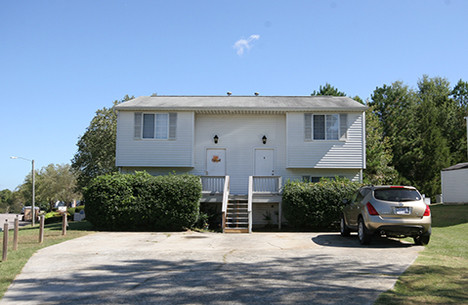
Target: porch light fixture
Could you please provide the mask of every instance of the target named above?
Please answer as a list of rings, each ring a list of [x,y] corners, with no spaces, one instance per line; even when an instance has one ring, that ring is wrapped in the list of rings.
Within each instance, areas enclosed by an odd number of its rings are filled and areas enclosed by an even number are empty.
[[[213,138],[215,144],[219,144],[218,143],[219,138],[216,134]]]
[[[262,138],[262,143],[265,144],[267,143],[267,138],[265,134]]]

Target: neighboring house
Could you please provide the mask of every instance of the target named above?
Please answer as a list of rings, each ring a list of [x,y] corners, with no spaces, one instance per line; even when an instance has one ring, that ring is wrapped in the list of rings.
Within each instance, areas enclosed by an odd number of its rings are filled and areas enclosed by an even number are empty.
[[[460,163],[447,168],[446,168],[441,171],[441,176],[442,198],[443,203],[454,204],[468,203],[468,163]]]
[[[153,176],[172,172],[193,174],[201,176],[204,194],[201,204],[212,204],[223,212],[223,228],[235,228],[239,231],[251,231],[252,224],[281,224],[281,188],[286,180],[302,180],[314,182],[323,177],[345,177],[355,181],[362,181],[362,171],[365,167],[365,111],[367,107],[347,97],[315,96],[158,96],[154,97],[139,97],[115,106],[118,113],[116,151],[116,165],[124,174],[144,169]]]

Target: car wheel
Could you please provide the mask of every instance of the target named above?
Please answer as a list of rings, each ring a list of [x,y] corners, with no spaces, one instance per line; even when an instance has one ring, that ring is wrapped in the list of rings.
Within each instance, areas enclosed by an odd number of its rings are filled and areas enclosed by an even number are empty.
[[[362,217],[360,217],[358,221],[358,234],[359,242],[364,245],[365,244],[369,244],[371,240],[372,235],[371,234],[368,230],[363,221]]]
[[[428,244],[430,240],[430,233],[425,233],[421,235],[419,235],[413,238],[416,245],[422,245],[424,246]]]
[[[340,222],[340,230],[341,236],[347,237],[350,236],[350,231],[346,224],[344,217],[344,215],[342,215]]]

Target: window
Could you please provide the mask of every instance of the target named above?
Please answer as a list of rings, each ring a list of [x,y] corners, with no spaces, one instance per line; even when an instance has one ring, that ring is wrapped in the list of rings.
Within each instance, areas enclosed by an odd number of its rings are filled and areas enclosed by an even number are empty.
[[[336,180],[337,176],[324,176],[325,177],[319,176],[302,176],[302,181],[305,182],[318,183],[322,179]],[[338,176],[340,178],[344,178],[344,176]]]
[[[305,140],[345,140],[347,136],[347,114],[331,114],[315,115],[306,113],[304,116],[304,136]]]
[[[156,139],[165,140],[169,139],[172,140],[176,138],[177,113],[135,113],[134,120],[135,118],[134,127],[135,131],[133,136],[137,139]]]
[[[374,196],[375,198],[380,200],[397,202],[410,201],[416,201],[421,200],[421,196],[420,196],[419,192],[413,189],[397,188],[386,188],[384,189],[376,189],[374,192]]]

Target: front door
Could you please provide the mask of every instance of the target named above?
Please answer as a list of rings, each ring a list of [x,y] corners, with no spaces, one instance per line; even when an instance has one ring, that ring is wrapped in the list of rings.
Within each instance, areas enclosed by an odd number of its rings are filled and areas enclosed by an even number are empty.
[[[274,170],[274,150],[272,149],[256,149],[255,152],[255,170],[254,175],[257,176],[273,176],[275,175]]]
[[[206,175],[211,176],[225,176],[226,172],[226,151],[223,149],[207,149],[206,170]]]

